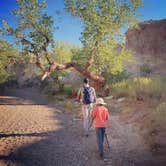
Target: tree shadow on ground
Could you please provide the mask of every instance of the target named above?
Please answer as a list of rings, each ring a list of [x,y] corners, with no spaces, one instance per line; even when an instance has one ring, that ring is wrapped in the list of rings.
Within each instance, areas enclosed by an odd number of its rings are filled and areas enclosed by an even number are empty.
[[[46,105],[50,102],[49,101],[45,95],[41,94],[39,90],[38,89],[30,88],[19,89],[15,88],[17,89],[11,88],[5,88],[5,90],[3,96],[0,96],[0,104],[3,105],[33,105],[35,104]],[[7,96],[4,98],[2,97]]]
[[[53,134],[55,132],[50,132],[48,133],[49,132],[44,132],[40,133],[32,132],[34,133],[14,133],[10,134],[0,133],[0,139],[4,138],[13,137],[22,137],[20,136],[29,137],[44,137],[49,135],[49,133],[51,134],[52,133]]]
[[[90,155],[90,154],[95,152],[93,150],[97,147],[92,147],[91,151],[86,147],[85,142],[87,142],[87,138],[83,137],[82,138],[81,131],[75,126],[74,128],[70,122],[70,119],[67,115],[65,118],[60,115],[58,115],[59,123],[61,124],[61,128],[55,131],[47,132],[36,133],[18,134],[1,134],[1,138],[18,137],[42,137],[41,140],[30,144],[24,145],[7,155],[0,155],[0,161],[4,161],[8,165],[16,164],[17,165],[36,166],[40,165],[41,166],[76,166],[80,165],[82,166],[84,165],[89,166],[93,163],[87,161],[92,159],[88,157],[90,156],[93,158],[93,155]],[[71,125],[72,126],[67,126],[67,125]]]
[[[138,166],[164,166],[164,164],[151,161],[148,161],[147,156],[143,153],[136,150],[132,152],[127,152],[123,149],[120,149],[111,143],[111,152],[105,147],[106,160],[99,159],[98,154],[97,148],[95,140],[95,135],[94,131],[91,132],[89,138],[83,137],[79,129],[81,124],[75,126],[70,123],[70,117],[65,119],[58,115],[59,120],[62,121],[61,128],[55,131],[37,133],[17,134],[6,134],[2,136],[2,138],[9,137],[16,137],[14,136],[21,137],[23,136],[28,137],[42,137],[41,140],[30,144],[24,145],[12,152],[7,155],[0,155],[0,161],[4,161],[8,165],[17,164],[15,165],[32,166],[108,166],[127,166],[131,165]],[[65,125],[68,124],[69,126]]]
[[[79,121],[72,121],[72,115],[65,114],[54,111],[52,118],[55,122],[58,118],[58,124],[60,127],[58,129],[46,132],[19,133],[0,133],[0,139],[10,138],[15,137],[30,137],[28,138],[34,137],[41,138],[40,140],[36,140],[35,142],[23,144],[22,146],[9,153],[6,155],[4,154],[0,155],[0,161],[6,162],[6,165],[12,165],[35,166],[128,166],[132,165],[137,166],[160,166],[165,164],[162,164],[147,160],[146,157],[147,157],[144,153],[138,152],[136,148],[134,152],[126,152],[126,150],[120,147],[120,144],[114,144],[109,134],[109,139],[111,146],[111,150],[109,153],[106,148],[105,154],[108,160],[102,160],[98,158],[98,152],[95,135],[93,130],[88,138],[82,136],[82,123]],[[31,98],[36,104],[40,98],[36,99]],[[29,99],[30,97],[28,93]],[[111,127],[109,130],[111,131]]]
[[[61,110],[59,111],[43,97],[39,97],[39,93],[33,93],[29,91],[19,90],[15,90],[9,90],[4,94],[8,96],[8,98],[4,99],[4,105],[30,105],[36,104],[45,105],[49,108],[53,108],[53,111],[51,119],[55,121],[55,125],[61,126],[55,130],[48,131],[44,132],[32,132],[28,133],[22,132],[24,133],[18,132],[18,133],[2,132],[0,134],[0,139],[13,139],[13,140],[21,138],[32,139],[33,136],[34,140],[37,136],[37,140],[30,143],[22,142],[22,146],[15,149],[10,152],[6,153],[1,153],[0,157],[0,161],[4,162],[8,165],[19,165],[36,166],[40,165],[41,166],[65,166],[69,165],[73,166],[84,165],[88,166],[93,164],[87,160],[92,160],[91,157],[94,158],[89,154],[94,153],[96,146],[91,146],[90,151],[87,147],[88,145],[87,138],[82,137],[82,132],[80,128],[82,129],[82,123],[77,121],[77,122],[72,121],[73,115],[63,114]],[[56,122],[58,119],[58,125]],[[27,99],[29,103],[27,104]]]

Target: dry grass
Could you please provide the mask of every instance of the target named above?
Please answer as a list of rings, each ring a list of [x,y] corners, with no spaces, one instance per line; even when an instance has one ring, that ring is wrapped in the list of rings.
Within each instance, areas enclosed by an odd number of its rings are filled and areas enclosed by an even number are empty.
[[[166,151],[166,142],[165,140],[166,134],[166,91],[165,78],[154,78],[138,77],[140,78],[136,78],[127,80],[117,83],[112,86],[112,92],[116,99],[117,98],[122,97],[126,97],[126,103],[122,106],[123,110],[120,115],[124,118],[122,119],[125,120],[129,123],[133,123],[137,125],[141,134],[153,153],[158,155],[163,156]],[[139,102],[144,103],[143,106],[138,105],[135,103]]]
[[[137,100],[142,100],[151,104],[155,103],[156,105],[158,105],[157,103],[159,103],[166,100],[166,92],[165,79],[148,78],[144,77],[141,77],[137,78],[126,80],[123,81],[112,85],[112,92],[116,98],[123,97],[128,97]]]
[[[162,103],[158,105],[156,109],[152,109],[149,114],[149,116],[143,121],[145,122],[141,124],[143,129],[141,133],[144,138],[149,145],[149,146],[154,154],[160,154],[164,151],[166,151],[166,143],[165,139],[166,133],[166,103]]]

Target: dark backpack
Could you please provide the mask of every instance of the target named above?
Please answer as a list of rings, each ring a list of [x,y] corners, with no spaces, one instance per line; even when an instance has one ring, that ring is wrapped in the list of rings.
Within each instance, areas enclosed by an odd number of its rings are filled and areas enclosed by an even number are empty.
[[[94,100],[93,89],[90,87],[85,87],[84,85],[83,90],[83,103],[85,104],[89,104],[94,102]]]

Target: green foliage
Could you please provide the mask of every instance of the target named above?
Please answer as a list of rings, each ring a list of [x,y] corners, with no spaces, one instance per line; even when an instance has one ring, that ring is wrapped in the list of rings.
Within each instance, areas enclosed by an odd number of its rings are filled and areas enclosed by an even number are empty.
[[[11,46],[10,44],[3,40],[0,40],[0,84],[1,84],[11,79],[12,79],[14,73],[13,72],[8,70],[8,66],[13,64],[12,63],[17,59],[17,61],[19,57],[20,59],[18,51]]]
[[[64,94],[66,94],[68,96],[72,96],[73,92],[73,87],[70,85],[65,85],[64,88]]]
[[[52,52],[50,54],[51,58],[56,62],[61,64],[71,62],[71,61],[73,57],[73,52],[74,50],[78,50],[79,48],[76,46],[70,43],[64,42],[55,42]],[[56,83],[57,91],[59,92],[63,92],[67,94],[70,94],[71,93],[70,90],[68,91],[62,82],[62,78],[67,74],[69,73],[69,70],[63,70],[56,72],[52,74],[52,78],[53,78],[55,85]]]
[[[18,3],[18,7],[17,9],[13,11],[13,13],[16,17],[18,22],[17,23],[17,28],[13,28],[5,21],[3,21],[4,29],[4,33],[6,33],[15,36],[19,43],[21,43],[25,51],[36,53],[39,53],[51,43],[53,42],[53,32],[52,34],[53,28],[53,21],[52,17],[47,15],[46,10],[46,1],[40,2],[37,0],[18,0],[17,3]]]
[[[58,89],[57,84],[52,81],[46,80],[42,82],[41,81],[41,86],[40,87],[42,92],[48,96],[48,97],[52,97],[53,96],[57,93]]]
[[[121,82],[113,84],[112,87],[112,91],[116,97],[120,97],[125,96],[130,97],[134,99],[140,99],[149,102],[150,104],[154,104],[165,100],[166,98],[166,89],[165,82],[163,78],[158,79],[152,78],[140,77],[138,78],[130,79],[121,81]]]
[[[105,73],[103,73],[104,77],[106,78],[107,84],[111,84],[123,81],[124,80],[128,79],[130,75],[124,70],[123,71],[115,74]]]
[[[89,54],[90,49],[88,48],[83,48],[85,49],[79,48],[74,48],[76,49],[72,49],[73,57],[72,58],[72,62],[74,62],[79,64],[83,67],[86,65]]]
[[[45,93],[48,97],[52,98],[58,96],[56,95],[60,95],[71,96],[73,93],[73,89],[72,85],[65,85],[59,80],[53,79],[55,80],[49,81],[48,80],[41,83],[41,87],[40,87],[43,93]]]
[[[148,65],[147,64],[143,64],[140,68],[140,75],[144,77],[146,77],[150,75],[152,71]]]
[[[84,25],[84,29],[81,35],[81,41],[84,47],[80,48],[75,47],[71,49],[66,48],[66,43],[56,43],[52,53],[56,55],[51,57],[57,62],[62,63],[68,62],[71,60],[80,64],[83,68],[89,59],[90,53],[93,47],[95,47],[95,53],[94,62],[90,69],[94,73],[100,75],[103,73],[108,73],[108,75],[115,75],[123,72],[124,69],[123,64],[124,61],[131,61],[131,52],[127,51],[123,45],[124,44],[118,44],[120,38],[122,42],[124,35],[121,30],[125,27],[131,26],[136,23],[136,10],[141,6],[141,0],[117,0],[119,1],[111,0],[65,0],[65,4],[67,11],[71,13],[73,16],[77,17],[82,21]],[[44,55],[43,52],[48,53],[47,47],[50,50],[53,45],[53,18],[47,15],[46,10],[46,0],[41,1],[35,0],[17,0],[18,8],[12,12],[17,18],[17,28],[12,28],[7,22],[3,21],[4,31],[9,34],[14,35],[18,41],[22,44],[24,50],[30,53],[37,55]]]
[[[130,62],[132,59],[131,54],[132,53],[124,48],[123,49],[123,45],[118,47],[120,47],[120,48],[119,52],[117,49],[117,45],[116,44],[112,45],[103,44],[102,47],[99,48],[97,53],[95,57],[95,62],[92,67],[94,68],[92,69],[98,72],[96,73],[108,73],[108,75],[118,75],[120,73],[124,72],[124,68],[123,64],[126,60],[126,62]]]
[[[136,23],[136,10],[141,6],[141,0],[134,0],[130,1],[130,0],[125,1],[121,0],[117,1],[103,0],[91,0],[93,1],[85,0],[65,0],[65,5],[67,10],[74,16],[79,18],[84,24],[84,29],[82,33],[81,40],[83,44],[83,48],[78,52],[74,55],[73,59],[80,63],[84,66],[89,58],[90,51],[97,41],[98,43],[95,54],[93,67],[91,67],[91,71],[95,73],[100,75],[101,73],[116,74],[123,72],[124,69],[123,64],[124,61],[131,61],[131,52],[126,50],[122,43],[120,46],[118,43],[120,38],[122,42],[123,35],[121,29],[127,26],[131,26]]]
[[[73,15],[80,18],[83,23],[84,23],[84,30],[82,34],[82,41],[85,45],[86,44],[94,43],[94,41],[100,41],[108,39],[113,39],[114,35],[119,35],[121,28],[127,25],[131,25],[135,19],[135,15],[136,17],[135,11],[139,8],[141,4],[141,0],[125,0],[127,1],[120,0],[116,1],[104,0],[91,0],[93,1],[85,0],[65,0],[65,5],[68,11]]]
[[[51,55],[52,59],[58,63],[64,63],[71,62],[73,55],[73,51],[79,49],[78,47],[70,43],[64,42],[55,42],[54,46],[52,50]]]

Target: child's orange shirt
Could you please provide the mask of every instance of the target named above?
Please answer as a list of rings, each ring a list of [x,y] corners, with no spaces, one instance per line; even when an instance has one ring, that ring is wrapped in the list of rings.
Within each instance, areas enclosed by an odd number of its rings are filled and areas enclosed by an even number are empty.
[[[92,113],[92,117],[94,120],[94,124],[96,128],[106,127],[108,118],[109,118],[109,114],[108,110],[105,106],[101,105],[97,105],[93,110]]]

